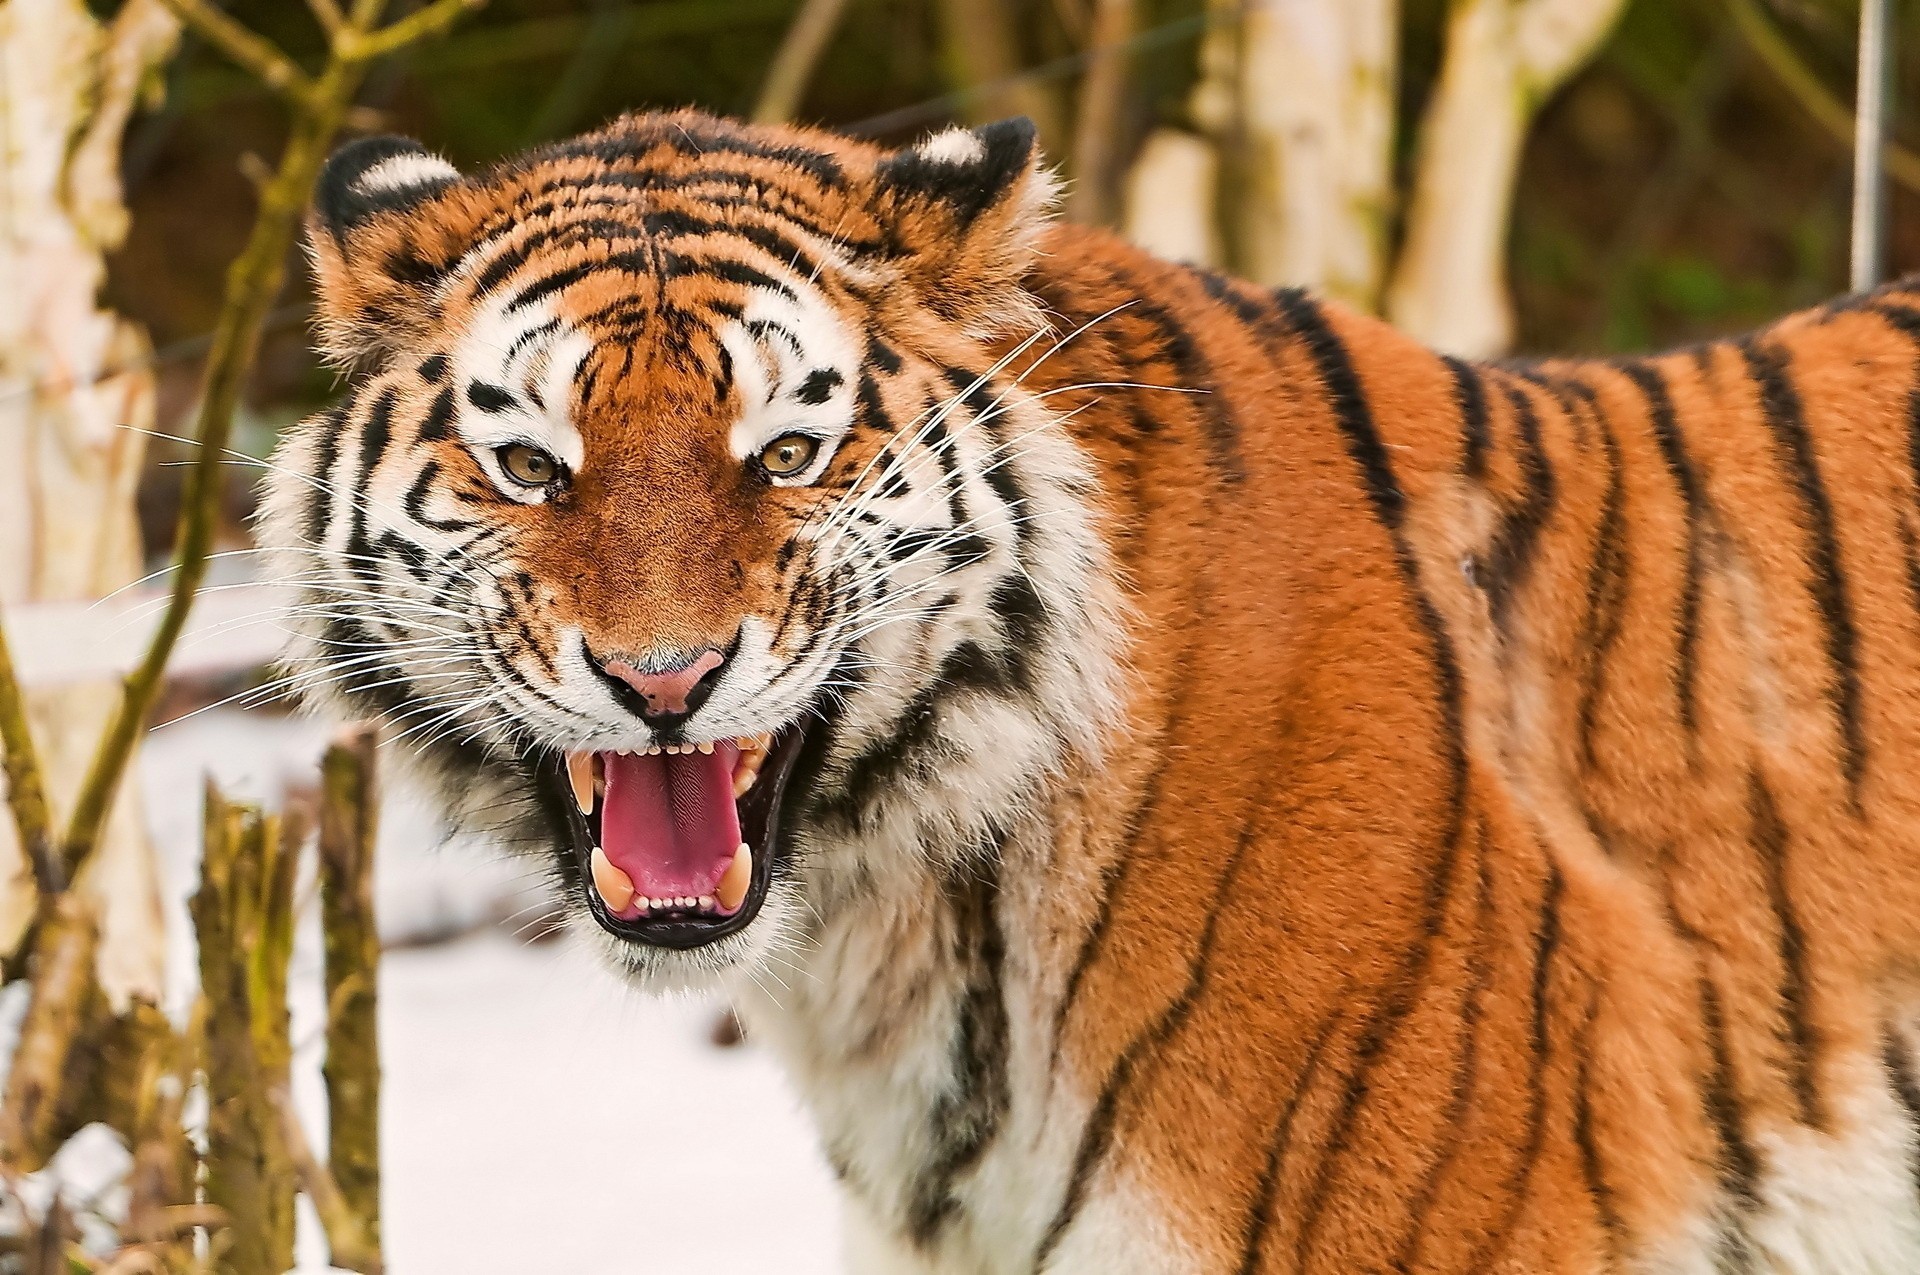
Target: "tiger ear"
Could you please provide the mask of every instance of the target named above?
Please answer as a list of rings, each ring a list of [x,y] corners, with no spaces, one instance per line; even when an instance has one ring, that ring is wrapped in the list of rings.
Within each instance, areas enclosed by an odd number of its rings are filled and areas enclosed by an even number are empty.
[[[457,258],[458,246],[449,234],[423,226],[422,207],[462,181],[457,169],[410,138],[372,137],[348,143],[329,158],[318,178],[308,220],[308,238],[319,303],[320,344],[329,358],[348,363],[405,341],[430,311],[430,293]]]
[[[976,335],[983,336],[1044,322],[1037,304],[1021,285],[1036,254],[1036,241],[1050,220],[1058,185],[1042,164],[1032,120],[1020,117],[973,129],[953,128],[883,158],[876,171],[876,211],[888,231],[892,253],[923,301],[932,309]]]

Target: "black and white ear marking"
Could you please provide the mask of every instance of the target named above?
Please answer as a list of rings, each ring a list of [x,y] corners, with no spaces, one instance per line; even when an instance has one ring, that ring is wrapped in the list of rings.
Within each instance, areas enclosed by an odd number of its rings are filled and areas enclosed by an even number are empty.
[[[313,206],[320,224],[338,241],[367,219],[377,213],[406,209],[460,181],[460,173],[450,163],[426,150],[419,142],[404,137],[384,136],[359,139],[340,148],[329,158],[317,182]]]
[[[1000,201],[1029,170],[1035,154],[1036,128],[1030,118],[1018,117],[972,129],[952,128],[888,157],[879,166],[878,177],[881,187],[913,202],[936,203],[948,207],[962,229]]]

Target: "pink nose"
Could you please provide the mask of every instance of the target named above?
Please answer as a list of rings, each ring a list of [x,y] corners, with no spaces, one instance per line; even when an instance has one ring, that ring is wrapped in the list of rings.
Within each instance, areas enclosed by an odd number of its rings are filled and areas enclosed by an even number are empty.
[[[622,660],[607,661],[603,666],[607,673],[630,686],[644,699],[647,716],[685,716],[699,705],[690,702],[705,679],[725,661],[720,652],[709,649],[689,663],[664,672],[645,672]]]

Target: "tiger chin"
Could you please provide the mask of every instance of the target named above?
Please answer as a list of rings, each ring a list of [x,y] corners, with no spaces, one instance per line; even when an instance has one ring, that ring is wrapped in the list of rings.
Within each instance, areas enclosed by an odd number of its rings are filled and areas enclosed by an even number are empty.
[[[351,373],[341,405],[295,429],[277,455],[262,530],[299,597],[293,667],[323,709],[375,719],[435,777],[451,815],[545,864],[571,927],[643,986],[721,988],[792,1074],[846,1194],[848,1263],[868,1272],[1899,1271],[1920,1269],[1915,1008],[1920,989],[1920,479],[1920,292],[1903,285],[1797,316],[1757,335],[1648,359],[1477,364],[1440,356],[1340,306],[1153,259],[1101,232],[1053,221],[1054,187],[1024,120],[943,133],[904,149],[684,113],[636,116],[468,175],[404,139],[357,141],[331,159],[309,219],[323,351]]]

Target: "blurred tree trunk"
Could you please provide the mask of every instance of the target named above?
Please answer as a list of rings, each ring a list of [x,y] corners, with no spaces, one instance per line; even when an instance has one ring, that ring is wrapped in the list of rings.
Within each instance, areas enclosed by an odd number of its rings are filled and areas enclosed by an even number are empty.
[[[1448,21],[1446,51],[1439,82],[1425,115],[1404,247],[1389,291],[1387,314],[1403,330],[1441,349],[1466,356],[1485,356],[1507,349],[1514,332],[1506,269],[1511,202],[1522,148],[1531,123],[1546,99],[1596,50],[1624,10],[1624,0],[1455,0]]]
[[[96,21],[81,0],[8,0],[0,6],[0,298],[0,479],[0,604],[97,598],[137,577],[142,559],[133,501],[154,395],[147,340],[137,328],[98,305],[107,254],[123,240],[128,225],[119,178],[121,145],[128,118],[177,44],[178,23],[157,0],[125,0],[111,21]],[[100,984],[117,1007],[137,993],[157,1001],[162,992],[165,954],[156,869],[131,784],[118,802],[84,886],[97,899],[102,928]],[[121,690],[113,683],[43,689],[32,696],[33,721],[56,811],[71,802]],[[35,891],[10,823],[0,820],[0,951],[9,949],[30,918]]]
[[[1165,256],[1229,268],[1261,284],[1310,286],[1371,310],[1378,306],[1393,199],[1392,160],[1399,23],[1398,0],[1211,0],[1190,113],[1201,135],[1161,128],[1148,138],[1128,179],[1127,231],[1136,241]]]
[[[1223,257],[1219,236],[1217,190],[1219,182],[1218,150],[1212,141],[1181,129],[1160,128],[1148,135],[1126,178],[1124,234],[1135,243],[1161,258],[1207,267],[1219,266]]]
[[[1138,17],[1136,0],[1094,0],[1088,52],[1090,59],[1077,96],[1073,147],[1074,179],[1066,209],[1073,219],[1087,224],[1114,225],[1119,216],[1126,159],[1121,147],[1125,141],[1129,63],[1126,46],[1133,36]]]
[[[1237,136],[1233,173],[1228,176],[1227,232],[1234,266],[1261,285],[1306,285],[1369,309],[1376,308],[1392,204],[1392,152],[1399,24],[1398,0],[1244,0],[1238,33],[1222,23],[1209,39],[1239,40],[1237,90],[1230,127]]]
[[[944,48],[950,78],[957,88],[980,91],[968,100],[963,114],[976,123],[986,123],[1013,116],[1026,115],[1036,124],[1042,151],[1056,164],[1067,158],[1069,135],[1060,99],[1048,83],[1017,78],[1026,69],[1020,20],[1026,0],[938,0]]]

